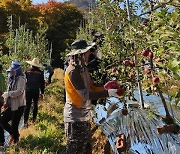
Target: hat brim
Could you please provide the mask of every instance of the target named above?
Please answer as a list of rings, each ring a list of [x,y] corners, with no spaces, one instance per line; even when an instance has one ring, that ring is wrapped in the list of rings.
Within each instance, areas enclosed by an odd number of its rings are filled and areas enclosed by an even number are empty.
[[[74,49],[69,53],[65,56],[71,56],[79,54],[81,54],[85,53],[90,49],[97,43],[94,42],[90,44],[84,49]]]
[[[11,67],[8,68],[7,72],[10,72],[18,70],[20,68],[20,64],[19,67],[15,68]]]
[[[33,66],[40,67],[44,67],[40,64],[36,64],[31,61],[26,61],[27,63]]]

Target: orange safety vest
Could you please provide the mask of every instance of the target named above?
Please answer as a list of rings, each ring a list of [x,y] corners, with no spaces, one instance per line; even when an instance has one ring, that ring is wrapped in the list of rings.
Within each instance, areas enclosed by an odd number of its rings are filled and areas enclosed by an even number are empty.
[[[74,87],[71,81],[67,72],[65,72],[64,80],[65,82],[66,92],[68,96],[68,97],[72,103],[72,104],[78,108],[81,108],[82,106],[83,100],[81,96]],[[90,78],[89,82],[90,80],[90,90],[93,91],[101,91],[105,89],[102,87],[98,87],[94,86],[92,81]]]

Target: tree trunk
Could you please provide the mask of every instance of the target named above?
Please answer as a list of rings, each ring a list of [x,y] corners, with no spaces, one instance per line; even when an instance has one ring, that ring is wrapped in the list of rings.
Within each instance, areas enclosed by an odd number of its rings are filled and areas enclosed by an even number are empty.
[[[161,90],[160,89],[158,85],[156,85],[157,91],[162,101],[166,114],[166,118],[163,120],[168,124],[173,124],[174,122],[174,120],[171,116],[168,109],[166,102]]]

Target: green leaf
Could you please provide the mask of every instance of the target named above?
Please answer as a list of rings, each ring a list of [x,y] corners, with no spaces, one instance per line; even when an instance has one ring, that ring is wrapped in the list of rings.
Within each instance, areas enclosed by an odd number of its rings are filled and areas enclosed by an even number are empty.
[[[177,21],[178,17],[179,16],[177,12],[173,12],[175,13],[172,13],[172,19],[175,23]]]

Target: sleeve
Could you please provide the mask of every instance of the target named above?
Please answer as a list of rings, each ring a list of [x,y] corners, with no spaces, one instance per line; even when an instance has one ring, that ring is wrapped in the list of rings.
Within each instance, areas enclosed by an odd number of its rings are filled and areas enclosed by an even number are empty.
[[[5,80],[4,76],[0,73],[0,92],[4,92],[5,90]]]
[[[24,92],[25,88],[26,82],[25,78],[20,77],[17,82],[17,89],[13,91],[8,91],[8,96],[14,98],[19,96]]]
[[[69,75],[71,82],[76,90],[85,102],[87,100],[92,100],[102,98],[108,97],[108,91],[106,90],[96,91],[92,91],[91,89],[89,90],[86,88],[80,72],[81,71],[77,71],[75,68],[75,70],[70,72]]]
[[[40,83],[41,81],[40,86],[41,94],[44,94],[45,84],[44,76],[44,72],[42,70],[40,77]]]
[[[102,87],[94,86],[94,85],[93,81],[89,75],[90,86],[90,90],[95,91],[104,91],[105,90],[104,87],[100,86]]]

